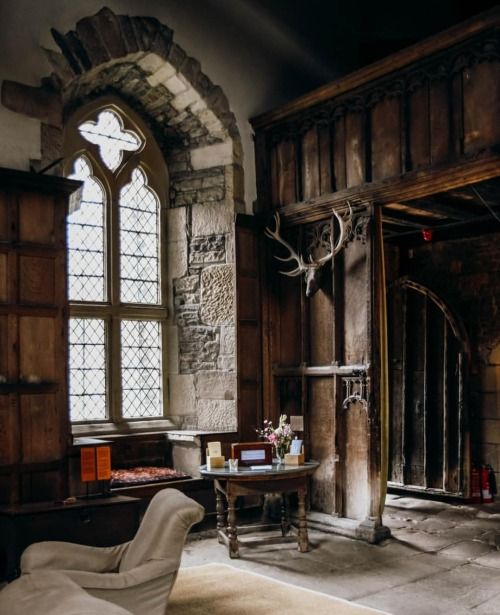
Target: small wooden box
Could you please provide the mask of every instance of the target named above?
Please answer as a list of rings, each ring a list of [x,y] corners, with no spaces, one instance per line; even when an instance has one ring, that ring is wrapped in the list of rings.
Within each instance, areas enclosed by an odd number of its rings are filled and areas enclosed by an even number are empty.
[[[223,456],[207,456],[207,470],[217,469],[220,468],[224,468],[225,462],[225,457]]]
[[[272,465],[273,445],[268,442],[247,442],[245,443],[233,443],[231,446],[231,457],[238,460],[240,466],[261,465]]]
[[[305,457],[304,452],[302,452],[298,454],[291,454],[289,453],[285,454],[284,461],[285,465],[304,465],[305,459]]]

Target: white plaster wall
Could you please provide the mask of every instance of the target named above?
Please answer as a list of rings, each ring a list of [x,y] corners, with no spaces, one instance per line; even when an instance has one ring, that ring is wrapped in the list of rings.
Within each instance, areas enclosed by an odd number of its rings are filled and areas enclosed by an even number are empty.
[[[12,112],[0,105],[0,166],[8,168],[12,168],[20,170],[29,170],[29,163],[30,159],[40,159],[40,121],[28,118],[19,114]]]

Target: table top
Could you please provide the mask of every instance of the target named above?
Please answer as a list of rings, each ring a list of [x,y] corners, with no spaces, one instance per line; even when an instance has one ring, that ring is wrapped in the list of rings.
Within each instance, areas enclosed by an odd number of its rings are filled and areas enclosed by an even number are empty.
[[[206,465],[200,466],[200,472],[202,476],[209,478],[220,478],[238,480],[252,479],[260,477],[269,478],[288,477],[311,474],[320,464],[316,461],[308,461],[301,465],[286,465],[282,463],[273,462],[272,467],[265,466],[239,467],[237,471],[229,470],[228,463],[226,460],[224,468],[215,468],[209,471]]]

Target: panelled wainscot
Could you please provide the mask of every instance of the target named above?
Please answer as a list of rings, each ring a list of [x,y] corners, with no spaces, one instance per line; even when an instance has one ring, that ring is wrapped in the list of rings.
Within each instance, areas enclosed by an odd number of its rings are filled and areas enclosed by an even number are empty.
[[[80,186],[79,182],[0,168],[0,504],[20,504],[36,501],[64,499],[67,495],[66,455],[70,439],[67,392],[67,309],[66,286],[66,216],[69,196]]]
[[[428,293],[419,318],[407,316],[402,322],[425,329],[412,329],[413,361],[396,363],[405,354],[393,339],[388,353],[386,327],[384,259],[388,283],[402,283],[409,273],[408,262],[423,243],[421,229],[434,224],[442,241],[453,229],[454,237],[492,231],[491,217],[478,199],[471,201],[465,189],[474,184],[478,191],[500,175],[500,12],[498,8],[328,85],[285,106],[254,119],[258,189],[257,216],[261,223],[254,236],[263,256],[260,269],[262,310],[259,314],[262,345],[262,380],[239,377],[241,390],[248,391],[251,382],[262,389],[262,404],[266,417],[276,419],[280,413],[304,415],[307,454],[321,463],[313,479],[310,525],[377,541],[388,534],[381,517],[388,476],[397,486],[463,497],[468,496],[471,447],[467,408],[468,343],[440,298]],[[324,265],[318,291],[307,298],[302,280],[312,257],[319,263],[341,239],[339,217],[347,223],[342,249]],[[438,330],[441,341],[448,339],[450,350],[439,375],[433,366],[432,332]],[[264,225],[275,231],[274,212],[281,214],[280,235],[296,253],[263,235]],[[304,274],[293,278],[278,273],[303,266]],[[239,320],[239,334],[248,337],[248,320]],[[421,292],[425,284],[409,284],[408,288]],[[435,389],[446,376],[446,391]],[[411,370],[402,377],[396,366]],[[432,430],[432,446],[425,445]],[[291,259],[278,263],[274,256]],[[419,377],[423,368],[430,378]],[[402,294],[391,293],[390,302]],[[459,377],[455,365],[465,372]],[[393,303],[389,313],[398,313]],[[247,282],[239,276],[240,287]],[[470,211],[464,210],[467,197]]]

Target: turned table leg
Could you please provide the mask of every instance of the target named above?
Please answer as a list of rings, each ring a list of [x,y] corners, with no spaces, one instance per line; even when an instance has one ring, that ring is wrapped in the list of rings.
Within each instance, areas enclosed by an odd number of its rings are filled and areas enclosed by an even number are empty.
[[[298,489],[298,547],[299,551],[303,553],[309,551],[308,537],[307,524],[305,503],[306,493],[306,489],[302,487]]]
[[[286,495],[285,493],[281,493],[281,521],[280,519],[281,526],[281,532],[283,537],[287,535],[290,529],[290,525],[288,517],[288,513]]]
[[[229,541],[229,554],[230,558],[239,558],[239,545],[237,536],[236,513],[236,496],[228,493],[227,498],[228,503],[227,526],[227,534]]]
[[[218,542],[223,544],[222,534],[226,532],[226,519],[224,507],[224,497],[221,491],[216,488],[215,490],[216,500],[217,530]]]

